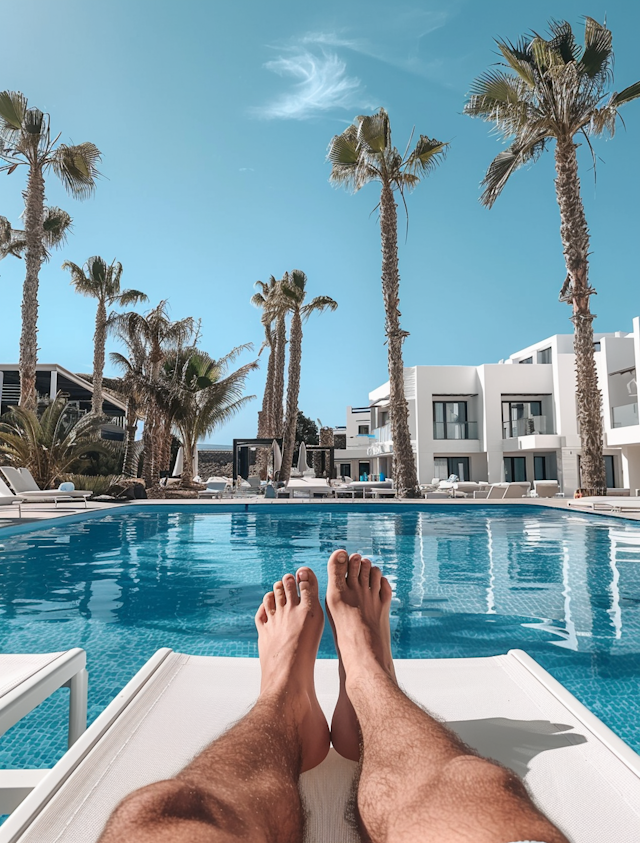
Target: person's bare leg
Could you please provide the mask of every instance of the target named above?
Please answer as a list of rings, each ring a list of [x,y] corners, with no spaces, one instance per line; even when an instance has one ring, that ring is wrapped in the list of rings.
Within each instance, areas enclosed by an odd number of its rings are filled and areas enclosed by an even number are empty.
[[[505,843],[528,840],[549,843],[569,843],[566,839],[534,805],[519,778],[512,772],[475,754],[453,733],[401,693],[389,669],[386,654],[390,647],[382,615],[389,612],[389,584],[376,568],[362,567],[343,550],[334,552],[329,561],[327,598],[346,675],[345,689],[354,708],[362,734],[362,766],[357,798],[359,817],[366,835],[375,843]]]
[[[331,741],[337,752],[345,758],[359,762],[361,753],[361,736],[357,716],[346,690],[346,674],[337,639],[335,625],[328,605],[326,605],[327,614],[332,627],[336,649],[339,659],[339,674],[340,686],[338,698],[331,722]],[[382,611],[381,618],[382,625],[381,638],[384,648],[384,663],[395,682],[395,670],[393,664],[391,649],[389,611]],[[368,581],[372,567],[369,559],[353,553],[350,557],[350,564],[359,569],[359,576]],[[381,589],[381,600],[390,607],[392,592],[386,579]]]
[[[303,817],[298,788],[298,774],[321,763],[329,749],[329,729],[316,697],[313,678],[315,661],[323,627],[323,613],[319,602],[317,578],[309,568],[298,570],[299,597],[294,576],[289,573],[266,595],[256,615],[262,679],[259,699],[248,715],[210,745],[173,779],[152,784],[133,793],[120,804],[110,819],[99,843],[234,843],[239,840],[266,843],[300,843],[303,835]]]

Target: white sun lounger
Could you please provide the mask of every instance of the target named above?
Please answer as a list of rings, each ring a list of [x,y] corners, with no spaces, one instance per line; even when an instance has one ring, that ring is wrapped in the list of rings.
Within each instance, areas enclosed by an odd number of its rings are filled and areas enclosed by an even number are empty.
[[[28,469],[24,468],[17,469],[12,467],[2,466],[0,469],[17,494],[27,502],[46,502],[53,501],[57,509],[58,502],[79,499],[83,499],[85,508],[87,507],[87,498],[91,496],[92,491],[74,490],[65,492],[58,490],[41,490],[38,486]]]
[[[588,496],[582,498],[567,500],[568,507],[596,510],[619,512],[629,511],[630,512],[636,512],[640,511],[640,497],[635,497],[623,496],[619,497],[611,496]]]
[[[395,665],[400,683],[412,697],[445,721],[471,746],[522,774],[539,807],[576,843],[636,843],[640,838],[640,758],[525,653],[516,650],[504,656],[469,659],[398,660]],[[258,693],[260,670],[257,659],[184,656],[166,649],[157,652],[0,828],[0,843],[95,843],[114,806],[128,793],[148,783],[173,776],[203,748],[248,710]],[[307,841],[315,843],[358,843],[358,834],[344,817],[357,764],[342,759],[332,749],[323,764],[301,776],[301,794],[308,814]],[[320,659],[315,670],[319,700],[327,716],[331,715],[338,691],[337,661]]]
[[[72,745],[86,729],[87,713],[87,688],[86,655],[84,650],[77,648],[63,652],[43,654],[0,654],[0,736],[58,689],[65,687],[70,687],[68,746]],[[7,813],[15,809],[25,797],[46,774],[48,770],[0,769],[0,814]]]

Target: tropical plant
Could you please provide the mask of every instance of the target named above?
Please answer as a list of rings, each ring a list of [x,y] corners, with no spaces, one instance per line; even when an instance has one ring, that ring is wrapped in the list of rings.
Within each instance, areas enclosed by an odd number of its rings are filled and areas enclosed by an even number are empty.
[[[123,466],[122,471],[125,478],[137,477],[140,452],[136,438],[139,415],[145,400],[145,389],[144,370],[146,358],[146,350],[138,329],[138,314],[134,312],[116,314],[108,327],[126,347],[128,356],[115,352],[110,353],[110,361],[123,371],[119,382],[113,382],[113,388],[125,399],[125,433]]]
[[[99,475],[93,475],[73,473],[68,473],[61,476],[61,479],[66,482],[72,482],[76,489],[81,489],[86,491],[90,491],[95,495],[99,495],[106,494],[113,485],[119,483],[121,478],[118,474]]]
[[[68,419],[66,400],[60,394],[48,405],[40,417],[33,411],[18,406],[11,409],[0,418],[0,455],[8,465],[28,468],[39,486],[45,489],[56,483],[63,474],[84,468],[88,461],[88,453],[109,453],[109,444],[100,438],[100,419],[91,415],[84,416],[74,423]]]
[[[121,290],[120,283],[122,272],[122,265],[114,260],[110,265],[100,256],[93,256],[81,267],[70,261],[63,262],[62,268],[71,271],[71,281],[76,291],[82,295],[95,298],[98,302],[95,321],[94,344],[92,410],[94,414],[101,415],[103,408],[103,381],[106,341],[109,319],[113,320],[114,314],[108,314],[107,308],[114,305],[125,306],[148,301],[148,297],[144,293],[133,289]]]
[[[23,165],[28,167],[27,187],[25,193],[25,278],[23,290],[19,369],[21,386],[20,406],[31,409],[36,407],[35,383],[37,356],[37,330],[39,271],[46,254],[45,175],[51,168],[70,194],[81,199],[92,195],[101,153],[93,143],[87,142],[77,145],[58,144],[59,136],[51,137],[49,115],[36,108],[29,108],[26,97],[20,92],[4,91],[0,93],[0,158],[7,162],[0,170],[10,174]]]
[[[261,290],[251,298],[251,303],[263,310],[262,322],[265,332],[265,339],[263,347],[269,349],[266,380],[264,390],[262,408],[258,415],[258,438],[281,438],[283,431],[283,408],[285,369],[286,329],[285,320],[287,309],[279,293],[280,282],[272,275],[268,283],[259,281],[255,283]],[[266,478],[270,449],[260,449],[258,456],[259,469],[262,479]]]
[[[582,485],[595,491],[606,489],[600,395],[594,358],[593,321],[589,299],[595,292],[588,279],[589,232],[580,191],[576,137],[582,137],[591,149],[590,137],[614,133],[620,106],[640,96],[640,81],[617,93],[607,94],[613,78],[612,32],[591,18],[585,17],[584,46],[578,46],[570,24],[564,21],[551,21],[548,40],[535,33],[513,43],[498,40],[497,45],[504,60],[499,68],[486,71],[473,84],[464,110],[466,114],[488,121],[511,144],[491,162],[483,181],[482,204],[491,208],[512,174],[523,165],[534,161],[555,140],[556,196],[560,211],[561,225],[560,230],[567,273],[559,298],[571,306],[576,366],[576,400],[581,439]]]
[[[213,432],[216,428],[225,423],[256,396],[243,396],[246,379],[249,373],[258,367],[257,361],[246,364],[235,371],[229,373],[229,365],[244,351],[253,347],[249,344],[234,349],[228,354],[218,360],[211,358],[207,353],[196,348],[183,349],[167,358],[163,366],[164,382],[164,399],[159,399],[178,431],[184,450],[183,468],[181,478],[183,487],[193,483],[193,460],[198,441]]]
[[[284,424],[282,460],[280,479],[284,481],[289,480],[294,454],[296,430],[298,418],[298,401],[300,385],[301,360],[302,352],[303,324],[313,312],[334,311],[338,306],[334,299],[327,296],[318,296],[305,304],[306,297],[307,277],[301,270],[294,270],[290,273],[286,273],[280,285],[278,297],[272,304],[274,311],[279,311],[283,306],[291,315],[289,343],[290,345],[285,419]],[[271,310],[266,310],[267,318]]]
[[[63,245],[66,241],[66,236],[72,225],[72,220],[68,213],[58,207],[45,207],[43,219],[43,262],[50,258],[50,249]],[[26,235],[24,230],[13,229],[9,221],[4,217],[0,217],[0,261],[10,254],[21,259],[26,249]]]
[[[317,445],[319,441],[318,434],[318,425],[311,418],[306,416],[303,412],[299,410],[297,418],[295,437],[295,444],[297,448],[304,440],[306,445]]]
[[[399,497],[413,497],[419,495],[417,471],[411,441],[408,419],[408,404],[405,396],[402,345],[408,333],[400,327],[398,251],[397,242],[397,205],[394,193],[399,191],[404,203],[405,193],[415,188],[422,178],[428,175],[444,157],[447,144],[421,135],[412,151],[401,155],[392,144],[390,122],[387,112],[381,108],[376,114],[358,117],[343,133],[334,137],[329,146],[328,159],[332,166],[330,181],[337,186],[343,186],[356,192],[370,182],[379,181],[381,188],[379,207],[382,250],[382,288],[385,311],[385,332],[387,341],[390,390],[390,412],[394,457],[394,481]]]

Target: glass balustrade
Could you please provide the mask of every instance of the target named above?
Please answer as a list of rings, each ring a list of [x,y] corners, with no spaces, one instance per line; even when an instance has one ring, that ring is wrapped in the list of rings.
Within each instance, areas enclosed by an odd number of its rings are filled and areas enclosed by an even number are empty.
[[[636,425],[639,423],[638,414],[638,407],[637,403],[633,403],[612,408],[612,424],[613,428],[618,428]]]
[[[434,421],[434,429],[433,438],[438,440],[449,439],[466,440],[478,438],[477,426],[477,422],[473,421],[463,422],[446,422]]]

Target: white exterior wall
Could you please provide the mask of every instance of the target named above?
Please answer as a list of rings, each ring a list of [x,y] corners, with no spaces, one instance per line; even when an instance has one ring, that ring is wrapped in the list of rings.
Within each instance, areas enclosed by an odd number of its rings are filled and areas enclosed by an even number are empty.
[[[549,337],[514,354],[505,362],[475,366],[418,366],[405,370],[405,386],[409,408],[409,422],[420,483],[429,483],[434,475],[434,457],[469,457],[471,480],[504,481],[504,456],[522,456],[526,458],[527,480],[534,481],[534,455],[548,456],[550,466],[556,461],[558,479],[565,494],[571,496],[579,484],[580,441],[575,402],[575,373],[572,334]],[[633,369],[640,358],[640,318],[634,318],[632,333],[595,334],[593,339],[601,345],[595,355],[603,401],[605,454],[614,455],[615,481],[617,487],[640,489],[640,424],[613,428],[611,407],[637,404],[637,385],[631,393],[626,385],[635,375],[612,375],[622,369]],[[541,400],[543,414],[547,420],[547,433],[503,439],[502,400]],[[477,423],[477,439],[433,439],[433,400],[467,401],[467,420]],[[390,430],[377,430],[378,439],[369,450],[374,474],[379,457],[389,469],[388,452],[392,451]],[[389,382],[369,393],[370,405],[383,408],[388,405]],[[551,347],[551,363],[537,363],[538,352]],[[534,360],[530,365],[518,362],[529,357]],[[376,415],[375,410],[371,420],[373,434]]]

